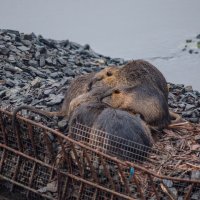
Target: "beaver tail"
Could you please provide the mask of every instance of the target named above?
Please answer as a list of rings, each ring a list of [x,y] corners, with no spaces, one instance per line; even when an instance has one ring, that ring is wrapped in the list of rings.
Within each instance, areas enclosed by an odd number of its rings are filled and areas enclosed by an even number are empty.
[[[42,110],[36,109],[35,107],[26,105],[22,105],[24,106],[20,106],[14,110],[12,117],[12,126],[14,131],[15,128],[16,116],[18,112],[24,109],[26,109],[33,112],[37,114],[40,114],[44,116],[49,118],[55,116],[62,116],[64,115],[60,112],[50,112]]]

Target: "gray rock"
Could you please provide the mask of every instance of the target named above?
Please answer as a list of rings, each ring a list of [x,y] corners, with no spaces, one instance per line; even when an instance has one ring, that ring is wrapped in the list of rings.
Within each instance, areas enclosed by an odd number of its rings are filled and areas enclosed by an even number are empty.
[[[43,57],[41,57],[39,62],[40,66],[41,67],[45,66],[45,58]]]
[[[180,196],[179,196],[177,200],[184,200],[184,197]]]
[[[12,65],[6,65],[4,68],[4,70],[9,71],[13,73],[21,72],[23,70],[19,69],[21,68],[15,67]]]
[[[62,131],[66,130],[66,129],[68,125],[68,121],[65,119],[64,119],[58,122],[58,128]]]
[[[49,57],[45,60],[47,64],[52,65],[53,63],[53,61],[51,57]]]
[[[174,188],[170,188],[170,190],[175,197],[177,197],[178,193],[177,189],[173,187]]]
[[[11,63],[15,63],[16,61],[14,55],[10,55],[8,59],[9,62]]]
[[[36,37],[34,33],[30,34],[25,34],[24,36],[24,40],[29,40],[30,41],[34,39],[35,37],[36,39]]]
[[[18,46],[17,48],[22,51],[27,51],[31,49],[25,46]]]
[[[55,78],[53,79],[58,78],[63,76],[63,73],[61,72],[55,72],[50,74],[51,78]]]
[[[15,85],[15,83],[14,82],[10,80],[6,80],[6,83],[5,83],[7,87],[14,87]]]
[[[0,45],[0,54],[7,55],[9,51],[9,49],[4,45]]]
[[[189,111],[185,112],[182,112],[182,117],[188,117],[192,116],[193,111]]]
[[[0,91],[0,98],[3,98],[6,94],[6,90],[2,90],[4,91]]]
[[[45,97],[46,96],[49,96],[51,94],[55,94],[55,89],[46,89],[44,92]]]
[[[200,34],[199,34],[195,37],[198,39],[200,39]]]
[[[185,111],[191,110],[191,109],[195,108],[195,106],[190,104],[186,104]]]
[[[191,179],[195,179],[200,180],[200,171],[192,171],[191,174]]]
[[[166,186],[170,188],[171,187],[173,186],[173,182],[170,180],[164,179],[163,182]]]
[[[200,198],[200,191],[196,191],[198,192],[194,192],[191,196],[191,200],[199,200]]]
[[[11,37],[7,35],[3,37],[3,40],[7,42],[11,40]]]
[[[70,76],[75,76],[75,75],[74,71],[68,68],[68,67],[64,67],[66,68],[63,68],[63,71],[65,75]]]
[[[35,60],[29,60],[28,64],[29,62],[29,66],[30,65],[34,67],[38,67],[38,62]]]
[[[187,120],[193,123],[198,123],[199,122],[199,118],[188,118]]]
[[[200,142],[200,135],[196,135],[194,138],[199,144]]]
[[[67,63],[68,62],[61,57],[60,57],[57,59],[60,64],[62,65],[66,65]]]
[[[50,101],[48,102],[47,103],[48,106],[51,106],[59,104],[63,101],[64,97],[62,94],[57,95],[51,94],[50,95]]]
[[[41,79],[39,77],[35,78],[32,82],[31,80],[31,84],[32,88],[39,88],[40,87],[42,83],[41,84]]]
[[[25,46],[30,47],[32,43],[28,40],[22,40],[22,42]]]

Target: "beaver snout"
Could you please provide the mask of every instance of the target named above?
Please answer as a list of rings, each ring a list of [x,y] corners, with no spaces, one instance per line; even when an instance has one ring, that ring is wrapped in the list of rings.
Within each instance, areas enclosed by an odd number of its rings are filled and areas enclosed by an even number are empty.
[[[102,77],[94,77],[89,83],[87,89],[87,91],[90,91],[91,90],[93,85],[97,82],[102,80],[104,78]]]

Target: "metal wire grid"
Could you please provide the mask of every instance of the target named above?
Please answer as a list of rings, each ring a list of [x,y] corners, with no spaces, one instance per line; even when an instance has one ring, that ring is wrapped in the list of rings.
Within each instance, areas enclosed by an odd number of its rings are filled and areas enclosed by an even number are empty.
[[[58,191],[58,195],[59,199],[78,199],[136,199],[140,198],[143,199],[151,197],[157,199],[170,196],[169,195],[160,185],[163,179],[166,178],[173,181],[174,186],[176,182],[178,192],[184,191],[186,186],[181,184],[185,182],[192,188],[190,193],[184,193],[189,199],[194,192],[198,193],[200,191],[199,186],[200,182],[196,183],[192,181],[188,181],[180,179],[173,179],[170,177],[160,177],[148,171],[133,163],[127,162],[123,162],[111,156],[104,154],[98,150],[93,149],[85,145],[75,141],[68,137],[64,136],[58,132],[31,121],[20,118],[20,124],[28,124],[28,131],[24,131],[30,136],[23,136],[26,140],[30,139],[33,147],[33,151],[24,151],[24,148],[19,152],[19,143],[17,143],[17,149],[10,147],[6,144],[2,143],[0,145],[1,164],[0,177],[24,188],[26,195],[31,199],[40,199],[38,196],[49,199],[55,199],[56,196],[48,193],[46,194],[39,194],[38,189],[44,188],[58,170],[60,172],[65,180],[63,183],[62,178],[57,177],[59,187],[62,192]],[[45,156],[41,158],[38,155],[39,151],[35,152],[33,142],[30,137],[31,136],[30,131],[32,129],[33,137],[39,136],[42,137],[41,142],[45,151],[43,152]],[[4,142],[6,142],[4,133],[12,132],[8,127],[6,121],[4,121],[4,125],[1,123],[0,135]],[[80,194],[78,197],[72,195],[72,189],[76,191],[78,190]],[[9,117],[9,114],[1,112],[1,118]],[[131,178],[130,174],[130,169],[135,168],[135,173]],[[53,141],[44,139],[47,135],[49,138],[53,135],[54,139]],[[52,156],[51,152],[55,153],[58,152],[59,156]],[[19,187],[14,186],[14,189]],[[53,166],[56,164],[57,168]],[[29,174],[31,178],[28,179]],[[35,198],[33,194],[38,197]]]
[[[81,141],[85,143],[91,147],[100,151],[107,154],[118,157],[123,160],[141,163],[144,161],[148,162],[152,162],[151,156],[152,157],[153,157],[162,153],[157,150],[126,139],[113,135],[110,134],[100,130],[95,129],[79,123],[78,122],[70,128],[70,133],[69,133],[72,138],[78,141]]]

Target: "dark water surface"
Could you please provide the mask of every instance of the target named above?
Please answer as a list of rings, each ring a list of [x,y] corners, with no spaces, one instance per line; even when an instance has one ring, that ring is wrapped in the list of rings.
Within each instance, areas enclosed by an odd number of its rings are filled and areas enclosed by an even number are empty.
[[[15,29],[27,33],[34,32],[48,38],[59,39],[68,39],[83,44],[89,43],[93,49],[98,52],[113,57],[119,57],[127,59],[145,58],[157,66],[164,74],[168,81],[176,83],[183,83],[187,85],[192,85],[194,89],[200,90],[200,54],[190,54],[187,52],[182,52],[186,39],[193,38],[200,33],[200,0],[153,0],[149,1],[145,0],[95,0],[57,0],[20,0],[16,1],[12,0],[0,0],[0,28],[4,28]]]

